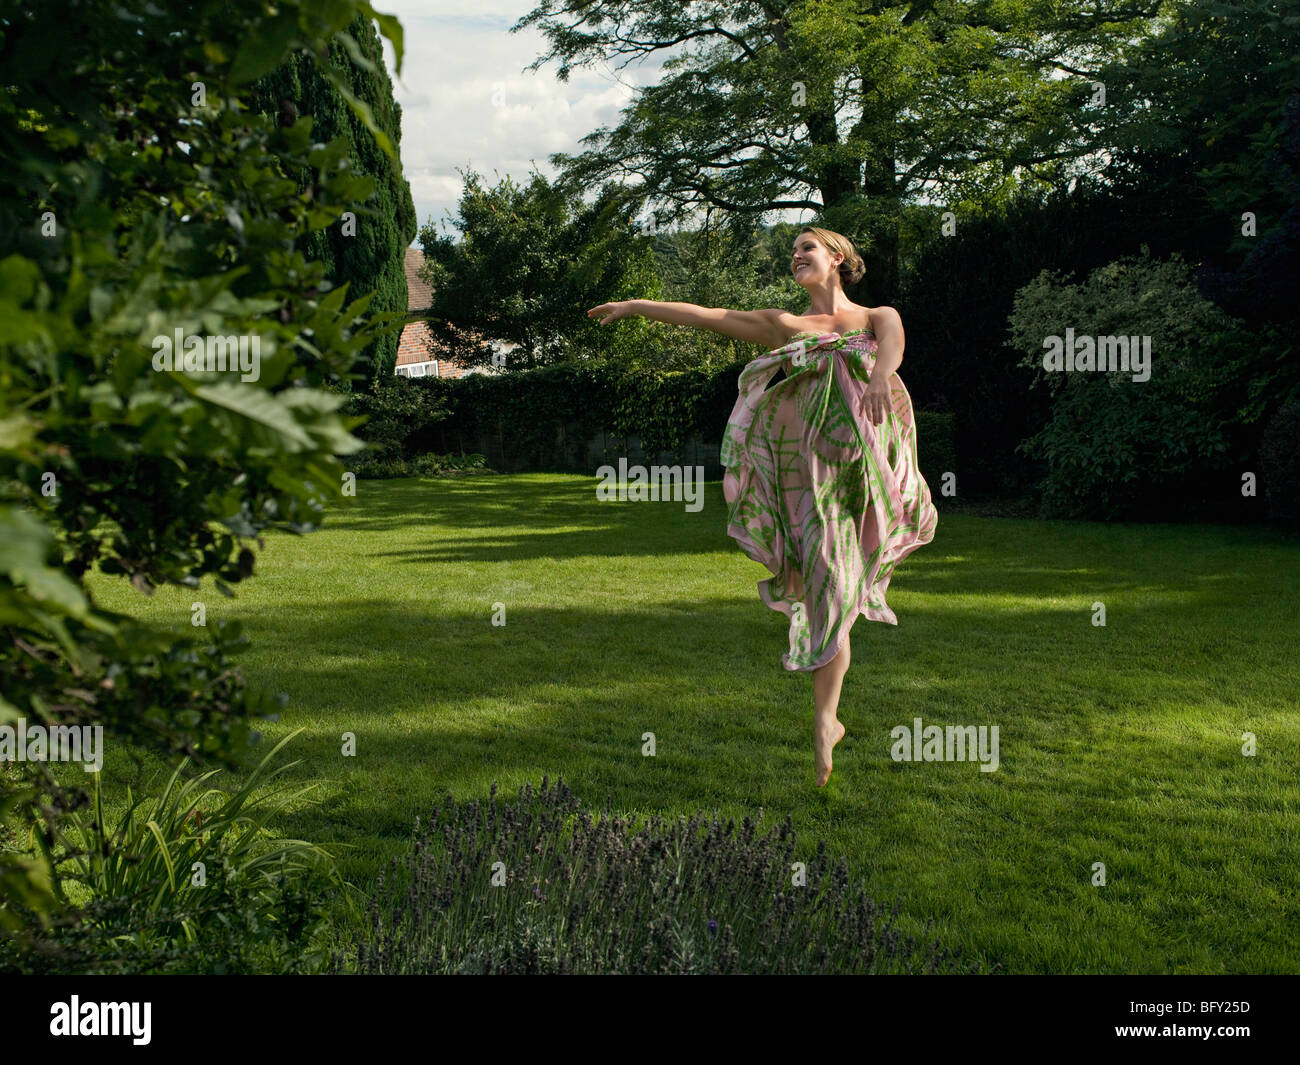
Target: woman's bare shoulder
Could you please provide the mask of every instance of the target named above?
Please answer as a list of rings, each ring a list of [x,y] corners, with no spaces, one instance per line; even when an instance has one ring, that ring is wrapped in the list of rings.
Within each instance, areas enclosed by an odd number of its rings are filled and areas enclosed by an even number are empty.
[[[798,315],[786,311],[774,310],[770,312],[777,327],[783,331],[787,340],[802,333],[836,332],[841,333],[855,332],[866,329],[875,332],[878,323],[888,322],[891,315],[897,321],[897,312],[891,307],[873,308],[855,305],[851,314],[845,313],[839,317],[824,315]]]
[[[774,347],[782,345],[801,333],[818,331],[815,323],[810,319],[779,308],[771,308],[763,312],[772,324],[773,333],[772,338]]]
[[[870,310],[869,324],[873,333],[878,335],[882,329],[888,330],[901,329],[902,323],[900,314],[894,307],[883,305]]]
[[[782,331],[793,335],[802,330],[806,330],[811,320],[779,308],[774,308],[766,311],[775,327]]]

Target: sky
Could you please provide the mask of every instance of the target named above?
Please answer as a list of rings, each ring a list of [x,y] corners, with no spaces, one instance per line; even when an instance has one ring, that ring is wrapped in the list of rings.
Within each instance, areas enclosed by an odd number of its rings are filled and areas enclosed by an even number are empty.
[[[403,73],[396,76],[392,46],[383,38],[386,63],[402,113],[401,156],[421,227],[432,219],[441,234],[457,234],[447,215],[454,216],[463,186],[460,170],[475,169],[489,187],[508,175],[522,185],[534,167],[550,180],[558,173],[547,160],[553,152],[580,153],[580,139],[597,128],[618,126],[622,109],[632,100],[636,89],[657,79],[661,58],[615,70],[612,63],[572,70],[567,84],[556,78],[557,60],[529,73],[523,69],[548,50],[545,38],[534,26],[513,34],[508,29],[533,8],[532,0],[376,0],[375,9],[398,16],[404,28]]]

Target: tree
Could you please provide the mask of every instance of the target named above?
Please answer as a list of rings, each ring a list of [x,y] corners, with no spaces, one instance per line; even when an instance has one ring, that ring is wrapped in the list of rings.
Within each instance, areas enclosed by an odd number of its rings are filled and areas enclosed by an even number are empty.
[[[377,19],[401,61],[401,26],[360,0],[321,5],[304,1],[200,0],[182,13],[146,0],[46,0],[0,20],[0,153],[0,489],[0,723],[103,727],[115,742],[138,744],[163,755],[239,762],[280,699],[247,688],[232,656],[244,642],[237,626],[215,617],[197,627],[189,614],[159,628],[97,607],[82,580],[93,566],[122,577],[146,594],[163,582],[198,590],[206,576],[221,593],[252,574],[264,530],[310,531],[344,482],[338,457],[361,446],[337,412],[344,398],[324,387],[352,380],[357,354],[383,330],[401,327],[397,317],[368,313],[369,296],[350,301],[303,252],[305,239],[372,194],[374,184],[347,165],[344,143],[318,144],[307,119],[279,128],[241,103],[248,85],[300,48],[315,57],[359,14]],[[26,762],[3,782],[0,811],[32,829],[38,853],[0,852],[0,931],[25,931],[64,906],[56,875],[63,813],[86,799],[80,766],[65,786],[47,766]],[[393,147],[364,104],[341,82],[335,86],[386,152]],[[285,174],[312,172],[310,198]],[[237,373],[216,362],[240,354]]]
[[[1177,253],[1197,267],[1201,291],[1251,331],[1256,358],[1232,363],[1244,401],[1236,417],[1261,428],[1269,408],[1282,403],[1297,381],[1293,326],[1284,319],[1294,312],[1296,210],[1299,168],[1288,148],[1283,108],[1300,71],[1300,26],[1269,0],[1195,0],[1182,4],[1158,35],[1103,73],[1108,100],[1143,100],[1142,107],[1102,110],[1113,159],[1098,179],[1086,178],[1039,197],[1030,190],[987,214],[962,217],[950,235],[923,237],[905,262],[899,307],[907,327],[912,397],[922,407],[947,403],[957,416],[962,494],[1024,490],[1047,471],[1026,462],[1016,443],[1041,431],[1051,418],[1048,393],[1029,389],[1026,374],[1004,339],[1015,292],[1045,268],[1082,283],[1091,272],[1146,246],[1160,260]],[[1255,212],[1259,235],[1243,237],[1244,210]],[[938,233],[934,219],[919,222],[917,233]],[[1249,448],[1249,439],[1234,438],[1234,444]],[[1242,264],[1225,272],[1217,263]]]
[[[312,118],[312,134],[320,142],[342,141],[352,170],[374,179],[374,192],[367,201],[350,206],[354,220],[343,220],[310,234],[303,250],[308,259],[325,264],[326,276],[336,286],[347,284],[351,299],[373,292],[370,308],[379,312],[406,312],[408,303],[404,253],[416,235],[417,225],[410,189],[397,159],[386,153],[328,76],[323,75],[319,58],[299,52],[292,53],[275,71],[258,80],[249,92],[248,103],[263,114],[289,123],[304,115]],[[331,42],[328,65],[369,109],[377,126],[386,134],[395,151],[401,141],[401,109],[384,65],[380,38],[369,18],[360,14]],[[373,341],[361,355],[372,384],[393,375],[399,337],[389,332]],[[303,194],[314,194],[311,170],[300,168],[293,176]]]
[[[1239,413],[1244,421],[1260,425],[1300,390],[1300,363],[1296,358],[1296,279],[1300,274],[1300,18],[1275,0],[1188,0],[1161,38],[1139,52],[1124,74],[1123,92],[1142,96],[1149,104],[1116,130],[1117,171],[1137,171],[1166,203],[1178,205],[1180,225],[1201,235],[1198,280],[1201,292],[1256,333],[1256,358],[1242,368],[1249,380],[1249,400]]]
[[[1242,232],[1242,212],[1254,212],[1260,237],[1280,227],[1282,214],[1295,202],[1296,171],[1283,157],[1287,102],[1300,90],[1300,19],[1277,0],[1184,0],[1163,32],[1133,52],[1128,63],[1110,69],[1113,85],[1123,96],[1143,100],[1143,107],[1113,115],[1107,135],[1115,146],[1115,176],[1161,167],[1162,191],[1186,216],[1189,225],[1207,221],[1220,236],[1218,244],[1238,262],[1254,249],[1257,239]]]
[[[438,233],[431,223],[421,228],[420,239],[427,259],[423,273],[434,291],[429,316],[432,358],[454,358],[466,366],[490,366],[494,354],[485,341],[495,340],[517,345],[506,357],[506,368],[529,368],[572,359],[624,355],[649,337],[644,320],[615,334],[585,316],[588,307],[615,299],[654,298],[658,288],[646,239],[633,227],[622,191],[611,188],[603,189],[591,206],[583,206],[580,197],[550,185],[538,172],[522,187],[507,176],[491,189],[484,188],[476,172],[463,173],[465,184],[455,224],[464,237],[459,241]]]
[[[552,155],[564,183],[581,190],[612,176],[641,181],[640,193],[665,204],[678,219],[703,204],[725,211],[743,232],[770,210],[797,209],[816,211],[822,224],[851,236],[863,249],[868,272],[856,292],[867,302],[890,302],[897,288],[902,206],[924,196],[960,211],[1004,203],[1021,185],[1048,187],[1095,166],[1103,114],[1141,105],[1111,94],[1105,109],[1094,105],[1095,84],[1106,62],[1121,62],[1174,2],[1122,3],[1091,0],[1027,0],[1014,4],[956,3],[939,0],[820,0],[816,3],[776,0],[739,6],[726,0],[681,5],[669,0],[544,0],[511,29],[537,26],[552,46],[527,69],[558,59],[561,81],[578,65],[668,55],[662,80],[640,90],[617,129],[596,131],[584,139],[594,146],[576,156]]]
[[[715,217],[722,213],[710,211],[699,229],[660,234],[656,242],[656,254],[665,300],[689,302],[711,307],[725,307],[748,310],[778,307],[800,314],[807,308],[807,294],[794,280],[788,264],[798,225],[783,224],[742,235]],[[676,335],[674,345],[646,360],[663,369],[712,369],[756,357],[755,346],[710,331],[660,325],[658,331]]]

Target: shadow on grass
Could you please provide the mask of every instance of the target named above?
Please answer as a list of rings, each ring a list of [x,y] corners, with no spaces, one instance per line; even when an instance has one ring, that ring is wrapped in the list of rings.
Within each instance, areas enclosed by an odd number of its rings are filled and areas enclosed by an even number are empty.
[[[1279,577],[1295,585],[1300,575],[1295,565],[1295,545],[1267,530],[1209,529],[1197,526],[1106,526],[1007,520],[1002,531],[988,519],[941,514],[935,538],[899,564],[891,586],[927,594],[1039,596],[1049,598],[1077,595],[1092,601],[1107,593],[1132,591],[1198,595],[1221,588],[1242,596],[1249,585],[1271,586]],[[1210,569],[1205,561],[1209,552],[1223,552]],[[1184,559],[1186,564],[1170,568],[1170,559]]]
[[[813,786],[811,679],[782,669],[786,622],[756,598],[762,567],[739,560],[714,576],[694,554],[719,551],[744,559],[727,533],[720,483],[707,484],[703,511],[685,516],[680,503],[593,505],[595,479],[538,476],[386,482],[328,518],[324,529],[349,531],[342,568],[356,597],[312,595],[293,612],[257,596],[233,605],[253,642],[241,662],[252,686],[291,695],[274,736],[307,725],[285,756],[303,760],[289,776],[322,783],[323,802],[278,816],[273,829],[344,850],[346,875],[368,888],[381,860],[404,851],[413,821],[447,796],[484,799],[493,781],[508,798],[522,781],[562,775],[585,804],[634,814],[766,809],[765,830],[792,812],[804,846],[821,839],[890,890],[929,901],[915,910],[981,926],[987,949],[1013,948],[1024,968],[1063,971],[1083,963],[1033,939],[1071,944],[1078,912],[1135,921],[1110,941],[1108,966],[1122,970],[1122,938],[1156,912],[1159,936],[1193,925],[1176,908],[1207,884],[1223,885],[1216,862],[1271,887],[1225,895],[1224,911],[1277,913],[1298,860],[1294,819],[1293,624],[1284,624],[1296,556],[1267,532],[1186,527],[994,521],[941,512],[936,539],[899,565],[888,593],[899,627],[859,621],[840,714],[848,727],[830,790]],[[513,606],[505,629],[457,596],[458,563],[583,557],[628,557],[629,582],[609,601],[579,587],[564,605]],[[1002,767],[986,775],[969,763],[893,763],[890,730],[919,716],[927,723],[1001,726]],[[387,559],[379,580],[419,580],[432,599],[428,609],[367,585]],[[1104,902],[1087,884],[1086,872],[1100,853],[1122,874]],[[1241,758],[1241,729],[1259,729],[1264,741],[1259,759]],[[1091,628],[1087,615],[1095,598],[1109,603],[1110,629]],[[691,598],[672,584],[678,571],[717,595]],[[1035,934],[1016,940],[1031,904],[1037,906]],[[534,580],[544,565],[493,571]],[[343,732],[356,735],[356,757],[341,754]],[[645,732],[656,734],[657,755],[642,755]],[[299,553],[291,580],[314,561]],[[452,562],[420,572],[407,562]]]
[[[659,555],[670,542],[674,553],[709,553],[733,543],[725,533],[726,506],[720,482],[705,483],[702,493],[703,508],[686,512],[687,501],[603,502],[595,498],[596,478],[545,479],[539,475],[500,481],[485,478],[387,482],[384,492],[368,498],[364,481],[348,510],[332,509],[324,526],[326,530],[404,534],[423,528],[467,530],[473,538],[453,544],[375,552],[372,557],[400,559],[405,562],[478,562],[595,556]]]
[[[492,477],[387,481],[383,492],[367,496],[364,481],[350,511],[332,510],[325,529],[396,534],[424,529],[465,529],[472,538],[453,543],[433,542],[367,553],[373,557],[412,563],[476,563],[551,559],[709,553],[740,550],[726,532],[726,506],[720,481],[704,483],[702,510],[686,513],[684,502],[598,502],[595,497],[596,478],[526,475],[505,481]],[[925,593],[1081,596],[1094,600],[1104,591],[1202,591],[1207,583],[1225,587],[1257,579],[1276,549],[1285,553],[1282,568],[1294,585],[1294,538],[1266,528],[1051,522],[1008,519],[1002,522],[941,510],[935,538],[899,564],[892,586]],[[1202,560],[1208,549],[1243,551],[1237,564],[1208,573]],[[1186,569],[1172,572],[1162,566],[1169,551],[1187,557]],[[1049,554],[1056,563],[1044,565],[1043,554]],[[392,541],[419,538],[394,535]]]
[[[449,790],[458,795],[485,793],[488,783],[562,774],[589,803],[611,796],[618,808],[650,810],[671,806],[798,804],[812,795],[810,675],[784,671],[779,662],[786,645],[784,619],[753,600],[675,601],[631,610],[514,609],[506,627],[492,628],[486,615],[427,614],[384,601],[345,602],[285,626],[281,615],[254,610],[245,621],[256,651],[250,658],[249,682],[290,693],[284,724],[316,722],[296,743],[297,777],[364,781],[367,790],[346,786],[314,817],[362,833],[406,838],[412,817]],[[1010,723],[1043,715],[1045,705],[987,704],[990,672],[1012,666],[1000,656],[1015,639],[1014,672],[1068,701],[1073,669],[1090,671],[1129,659],[1132,647],[1097,642],[1082,665],[1077,660],[1078,612],[1062,607],[1017,612],[1013,617],[954,617],[948,609],[911,606],[905,629],[859,621],[854,630],[854,665],[846,682],[844,707],[852,732],[878,739],[877,759],[887,750],[889,729],[914,717]],[[1196,676],[1169,676],[1154,662],[1151,674],[1116,682],[1124,703],[1174,699],[1189,712],[1214,695]],[[1079,707],[1055,710],[1055,727],[1088,730],[1087,718],[1106,719],[1110,692],[1093,690]],[[266,674],[254,665],[257,658],[291,659],[302,648],[343,658],[336,666],[297,665],[292,674]],[[645,732],[654,732],[660,750],[654,759],[640,753]],[[343,730],[356,735],[356,759],[340,755]],[[939,638],[964,646],[959,657],[935,648]]]

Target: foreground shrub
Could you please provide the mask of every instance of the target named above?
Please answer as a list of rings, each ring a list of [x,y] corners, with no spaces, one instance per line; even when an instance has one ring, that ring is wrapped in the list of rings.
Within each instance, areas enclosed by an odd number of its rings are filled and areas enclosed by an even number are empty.
[[[297,731],[276,744],[233,795],[206,785],[221,769],[187,777],[187,761],[180,764],[156,798],[135,797],[128,787],[126,812],[110,827],[96,773],[91,804],[66,814],[65,839],[73,848],[72,857],[59,867],[58,894],[67,902],[69,892],[85,900],[75,904],[45,933],[0,944],[0,971],[55,973],[221,973],[312,972],[327,959],[323,946],[329,904],[345,887],[329,854],[302,840],[270,839],[265,830],[269,819],[316,785],[293,790],[271,785],[275,778],[299,763],[293,761],[268,772],[269,763]]]
[[[346,210],[374,216],[374,181],[355,166],[348,149],[381,151],[398,167],[396,148],[328,56],[342,51],[369,64],[347,29],[377,22],[401,59],[401,27],[362,0],[323,3],[208,0],[179,5],[142,0],[46,0],[38,4],[6,4],[0,22],[4,90],[0,96],[0,506],[0,721],[64,727],[97,727],[166,759],[178,752],[237,765],[270,706],[239,674],[231,634],[181,636],[165,622],[136,621],[97,607],[84,582],[93,570],[121,577],[145,595],[168,583],[197,591],[208,576],[220,593],[251,577],[267,531],[312,532],[344,483],[338,457],[362,447],[329,390],[369,374],[363,354],[404,323],[406,312],[380,312],[328,278],[328,267],[305,254],[322,230],[336,227]],[[0,854],[0,936],[32,934],[60,907],[51,892],[63,816],[79,799],[36,763],[0,777],[0,812],[20,834],[47,841],[43,853]],[[355,119],[350,138],[323,143],[323,130],[286,100],[273,119],[249,106],[253,83],[295,55],[317,67]]]
[[[823,842],[806,864],[806,885],[791,886],[796,840],[789,818],[766,836],[757,836],[757,823],[746,816],[737,832],[734,821],[653,818],[638,832],[622,817],[593,818],[561,780],[551,789],[545,776],[538,794],[526,783],[512,805],[489,801],[457,804],[450,796],[422,827],[417,818],[410,853],[380,877],[363,932],[333,960],[333,972],[392,973],[907,973],[956,971],[961,952],[902,938],[893,926],[898,907],[889,912],[850,885],[845,859],[832,869]]]

